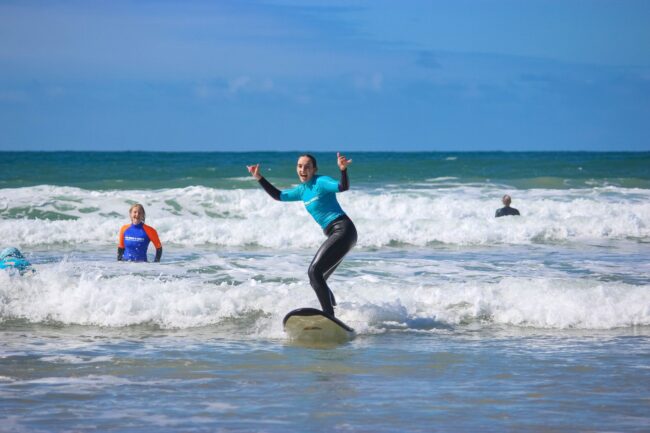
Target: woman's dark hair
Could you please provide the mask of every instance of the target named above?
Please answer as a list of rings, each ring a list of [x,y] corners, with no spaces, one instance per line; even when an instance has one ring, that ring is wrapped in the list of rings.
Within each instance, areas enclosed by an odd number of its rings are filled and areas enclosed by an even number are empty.
[[[313,155],[309,154],[303,154],[299,156],[299,158],[303,157],[307,157],[310,158],[315,169],[317,169],[317,163],[316,159]]]

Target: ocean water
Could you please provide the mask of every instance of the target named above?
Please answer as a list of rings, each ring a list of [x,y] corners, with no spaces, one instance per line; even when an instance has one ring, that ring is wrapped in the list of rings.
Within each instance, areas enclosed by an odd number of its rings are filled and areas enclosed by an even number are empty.
[[[650,153],[349,153],[351,188],[338,199],[357,226],[360,241],[329,280],[338,301],[337,316],[358,331],[355,340],[336,347],[303,347],[288,342],[281,328],[282,317],[296,307],[319,307],[305,272],[324,235],[299,203],[275,203],[248,175],[245,164],[260,163],[265,176],[278,187],[294,186],[296,153],[0,153],[0,247],[17,246],[34,265],[35,273],[23,276],[0,271],[0,432],[80,431],[295,432],[504,432],[646,432],[650,424]],[[157,229],[164,247],[162,263],[119,263],[115,261],[117,233],[134,201],[145,205],[148,223]],[[522,217],[493,218],[503,193],[510,194]],[[320,174],[337,175],[335,154],[317,153]]]

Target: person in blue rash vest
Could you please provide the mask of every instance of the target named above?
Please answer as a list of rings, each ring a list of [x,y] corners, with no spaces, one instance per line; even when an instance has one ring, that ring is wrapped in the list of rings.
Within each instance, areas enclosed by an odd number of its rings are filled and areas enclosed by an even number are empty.
[[[22,254],[16,247],[10,247],[6,248],[0,252],[0,269],[6,269],[8,270],[15,269],[19,272],[20,276],[29,271],[34,272],[34,270],[31,266],[31,264]]]
[[[160,262],[162,254],[162,245],[155,229],[143,223],[146,216],[144,208],[141,204],[133,204],[129,210],[129,215],[132,223],[121,227],[118,238],[117,261],[124,261],[147,262],[147,251],[150,241],[154,244],[156,251],[154,262]]]
[[[323,312],[333,317],[336,300],[326,281],[340,263],[345,255],[353,248],[357,240],[357,232],[354,224],[341,208],[336,198],[336,193],[345,191],[349,189],[349,180],[347,172],[347,168],[352,161],[347,159],[344,155],[337,153],[337,163],[341,172],[341,177],[339,181],[327,176],[316,175],[318,169],[316,160],[312,155],[306,154],[301,155],[298,160],[296,170],[301,183],[292,189],[281,191],[276,188],[260,174],[260,168],[259,164],[247,166],[249,172],[272,198],[281,201],[302,201],[310,214],[321,227],[327,238],[318,250],[309,267],[308,272],[310,283],[316,294],[321,305]]]

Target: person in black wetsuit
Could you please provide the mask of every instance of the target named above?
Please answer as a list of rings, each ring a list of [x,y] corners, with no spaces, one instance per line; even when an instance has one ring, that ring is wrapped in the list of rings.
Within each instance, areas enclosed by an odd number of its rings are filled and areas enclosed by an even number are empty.
[[[317,175],[317,163],[315,158],[308,154],[301,155],[298,160],[296,170],[301,183],[293,188],[281,191],[276,188],[259,173],[259,164],[247,166],[249,172],[272,198],[281,201],[303,201],[307,210],[321,227],[327,238],[318,250],[309,267],[308,273],[311,286],[315,291],[324,313],[334,316],[335,297],[327,285],[326,281],[357,241],[357,232],[354,224],[341,208],[336,198],[336,193],[345,191],[349,189],[349,181],[347,173],[347,167],[352,161],[337,152],[337,163],[341,172],[341,177],[339,181],[327,176]]]
[[[505,206],[503,208],[497,209],[495,216],[496,217],[520,215],[519,211],[517,209],[510,207],[511,201],[511,197],[507,194],[502,197],[502,202]]]

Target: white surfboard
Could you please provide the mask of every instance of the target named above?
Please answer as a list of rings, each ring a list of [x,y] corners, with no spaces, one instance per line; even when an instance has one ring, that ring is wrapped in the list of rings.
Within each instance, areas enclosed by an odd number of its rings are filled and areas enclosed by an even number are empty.
[[[291,311],[287,314],[283,320],[284,331],[287,333],[290,340],[296,342],[310,344],[338,344],[347,342],[354,338],[355,334],[354,330],[344,323],[335,317],[332,317],[319,310],[312,308],[302,308]]]

